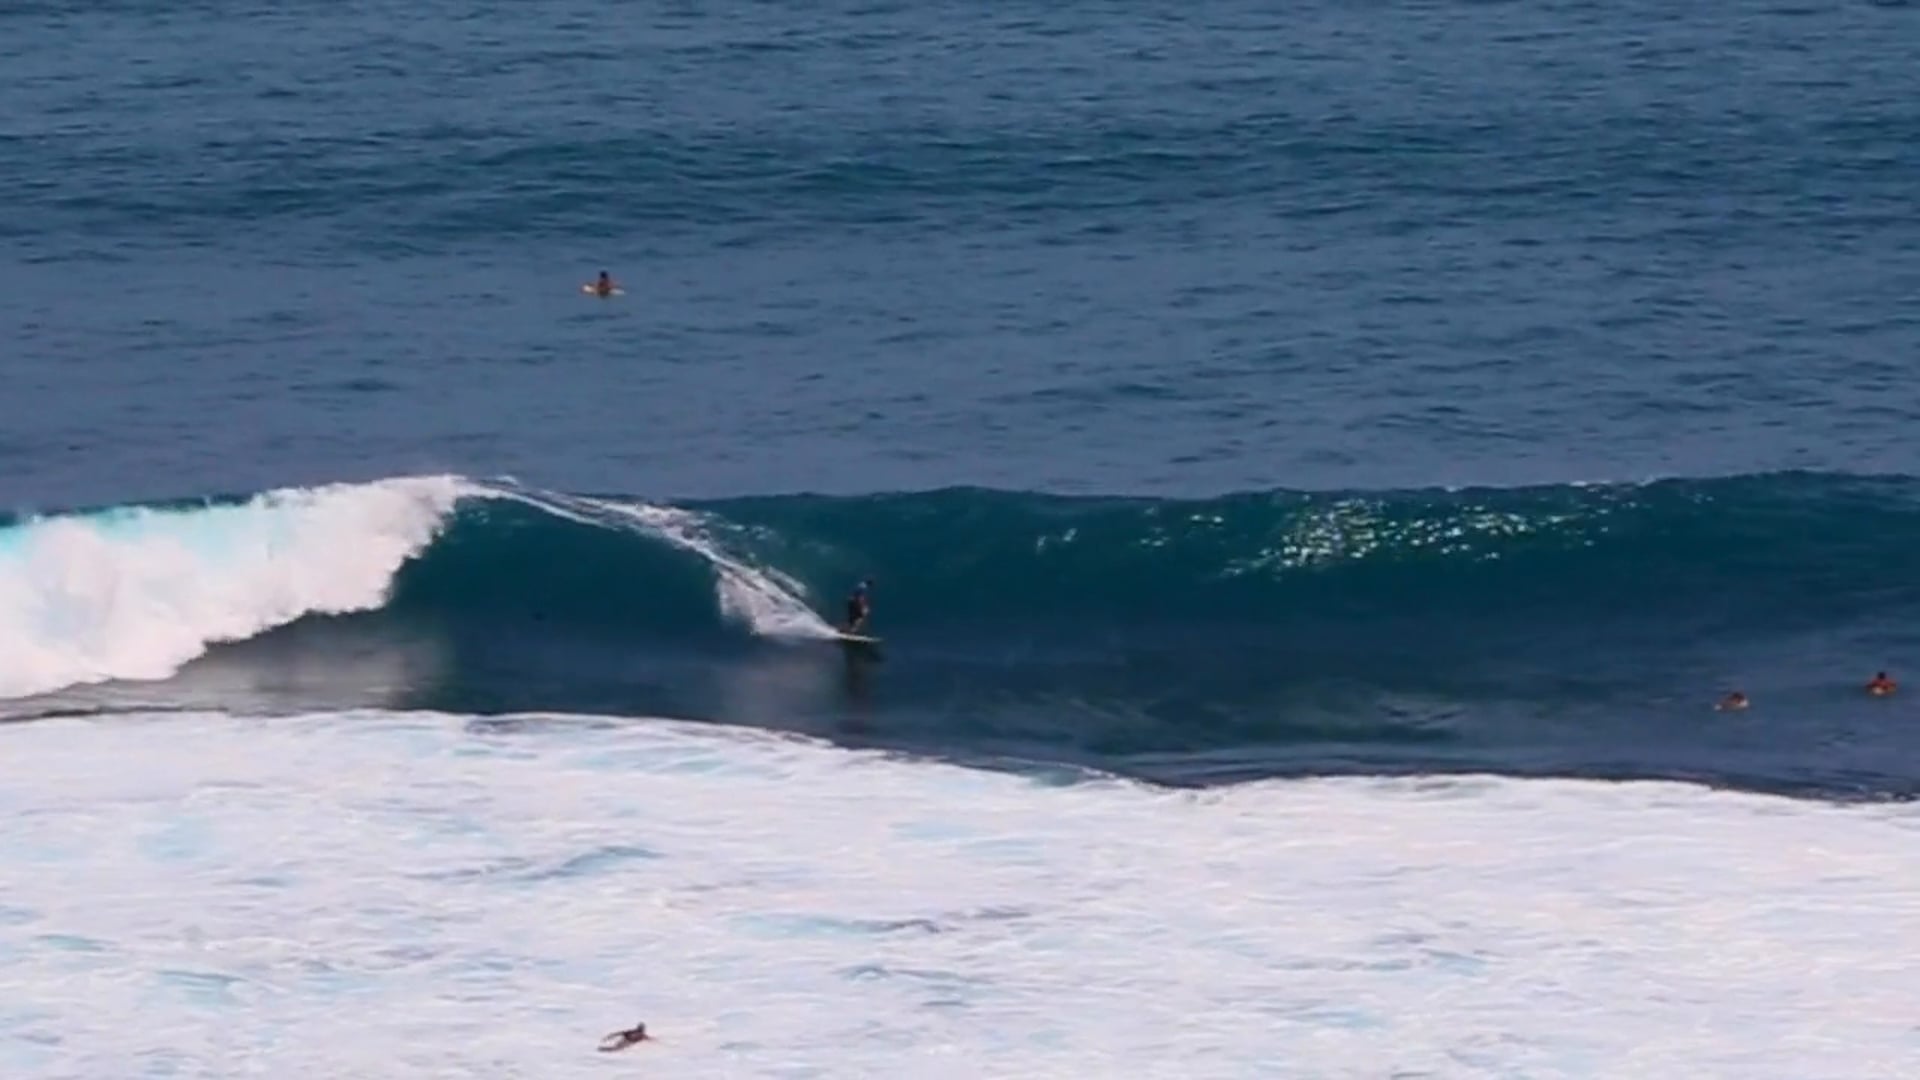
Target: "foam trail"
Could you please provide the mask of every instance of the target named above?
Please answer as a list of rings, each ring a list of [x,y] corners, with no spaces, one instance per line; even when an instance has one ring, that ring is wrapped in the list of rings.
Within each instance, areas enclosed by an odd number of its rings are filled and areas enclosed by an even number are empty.
[[[13,699],[87,682],[164,679],[216,643],[244,639],[311,614],[365,611],[383,605],[396,570],[432,542],[458,498],[475,492],[456,477],[424,477],[263,493],[242,504],[170,508],[121,508],[103,512],[30,519],[0,530],[0,696]]]
[[[748,626],[756,634],[765,637],[823,639],[832,637],[835,631],[807,604],[805,585],[777,571],[757,568],[731,555],[707,528],[706,519],[696,512],[675,508],[545,492],[537,494],[509,488],[486,489],[485,494],[510,499],[583,525],[618,528],[662,541],[703,558],[714,570],[721,613]]]
[[[774,637],[828,638],[834,631],[804,602],[805,586],[778,571],[757,569],[728,555],[706,529],[702,519],[697,513],[669,507],[603,503],[609,511],[625,516],[683,548],[698,553],[712,564],[718,577],[721,608],[724,614],[750,625],[756,634]]]

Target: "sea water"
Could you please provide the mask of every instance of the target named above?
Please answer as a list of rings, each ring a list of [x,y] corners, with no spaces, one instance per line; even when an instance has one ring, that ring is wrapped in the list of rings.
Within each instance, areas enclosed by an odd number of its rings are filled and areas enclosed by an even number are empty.
[[[1876,670],[1910,681],[1920,649],[1920,393],[1909,369],[1920,339],[1920,25],[1910,4],[1148,4],[946,8],[920,3],[183,3],[26,1],[0,6],[0,717],[0,1050],[4,1076],[1093,1076],[1910,1077],[1918,1067],[1914,821],[1920,738],[1908,697],[1863,694]],[[877,653],[827,642],[846,589],[871,576]],[[659,1042],[602,1056],[599,1037],[643,1020]],[[623,295],[581,294],[606,269]]]

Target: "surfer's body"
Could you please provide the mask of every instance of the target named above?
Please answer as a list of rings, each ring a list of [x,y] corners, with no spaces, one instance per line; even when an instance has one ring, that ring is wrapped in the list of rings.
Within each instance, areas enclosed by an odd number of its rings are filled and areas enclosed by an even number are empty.
[[[869,594],[871,580],[862,580],[847,598],[845,620],[842,627],[843,634],[859,634],[863,633],[871,613]]]
[[[652,1041],[646,1030],[645,1023],[638,1023],[633,1028],[612,1033],[604,1038],[599,1047],[600,1052],[612,1052],[624,1049],[643,1041]]]

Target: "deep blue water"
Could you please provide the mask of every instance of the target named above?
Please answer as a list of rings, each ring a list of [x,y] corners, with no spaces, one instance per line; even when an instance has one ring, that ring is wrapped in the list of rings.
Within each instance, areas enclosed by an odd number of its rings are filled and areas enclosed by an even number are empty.
[[[0,6],[0,504],[21,515],[440,472],[700,507],[755,566],[791,576],[827,604],[857,574],[882,574],[888,661],[806,698],[743,692],[764,656],[723,619],[691,555],[504,506],[465,505],[444,538],[401,572],[387,608],[222,644],[174,681],[87,689],[48,708],[116,701],[259,704],[261,681],[207,676],[308,649],[350,653],[432,638],[459,658],[409,699],[425,707],[669,712],[948,751],[1073,757],[1180,781],[1331,768],[1497,767],[1884,792],[1920,788],[1920,741],[1904,702],[1861,699],[1865,676],[1920,661],[1920,382],[1920,10],[1906,4],[1250,3],[1037,5],[539,3],[118,3]],[[349,705],[366,688],[318,676],[280,694],[282,705]],[[32,615],[7,647],[60,650],[68,622]],[[21,612],[51,589],[44,566],[6,565]],[[1723,722],[1701,704],[1732,684],[1755,691],[1756,710]],[[578,289],[604,267],[627,291],[603,302]],[[72,562],[114,579],[111,549]]]

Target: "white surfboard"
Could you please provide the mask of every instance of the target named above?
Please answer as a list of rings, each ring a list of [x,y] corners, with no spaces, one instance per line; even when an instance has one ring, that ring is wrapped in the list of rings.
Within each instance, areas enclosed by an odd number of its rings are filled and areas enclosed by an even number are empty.
[[[601,295],[595,286],[591,284],[586,284],[581,286],[582,292],[589,295],[599,296]],[[624,289],[615,286],[606,296],[617,296],[624,295]]]

